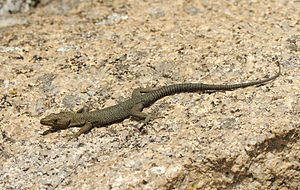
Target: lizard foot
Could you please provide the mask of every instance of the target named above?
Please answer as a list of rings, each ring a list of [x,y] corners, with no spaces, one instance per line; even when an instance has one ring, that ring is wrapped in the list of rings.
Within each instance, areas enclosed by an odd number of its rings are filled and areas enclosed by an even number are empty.
[[[150,120],[152,120],[164,118],[163,116],[153,116],[147,115],[147,116],[144,121],[145,124],[149,123]]]

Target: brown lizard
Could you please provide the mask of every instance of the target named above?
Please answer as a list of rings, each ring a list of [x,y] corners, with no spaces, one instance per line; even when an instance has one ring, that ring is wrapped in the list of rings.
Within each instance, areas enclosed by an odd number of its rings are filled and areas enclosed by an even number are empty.
[[[150,120],[150,116],[142,112],[143,108],[149,106],[159,99],[173,94],[184,92],[191,92],[206,91],[210,90],[215,91],[221,91],[232,90],[257,85],[263,84],[272,80],[273,80],[279,76],[281,72],[281,68],[279,62],[278,63],[279,70],[277,74],[269,78],[257,81],[252,82],[228,85],[216,85],[197,83],[189,83],[177,84],[166,86],[156,89],[147,88],[135,89],[132,94],[132,97],[129,99],[116,105],[99,110],[88,112],[83,109],[77,112],[67,112],[53,113],[40,120],[40,123],[44,125],[51,126],[51,128],[43,133],[44,135],[53,132],[63,129],[74,127],[82,127],[79,131],[71,135],[73,139],[76,138],[82,134],[88,132],[94,127],[104,126],[121,121],[130,116],[140,119],[144,119],[146,123]]]

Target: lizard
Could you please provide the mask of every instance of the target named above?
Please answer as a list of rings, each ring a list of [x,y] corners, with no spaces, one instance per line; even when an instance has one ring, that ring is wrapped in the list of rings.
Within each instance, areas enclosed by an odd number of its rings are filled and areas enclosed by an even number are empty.
[[[92,128],[97,127],[105,126],[122,121],[131,116],[137,119],[143,119],[146,124],[152,117],[142,112],[143,108],[148,107],[161,98],[178,93],[188,92],[211,91],[226,91],[264,84],[277,78],[281,73],[281,67],[279,62],[277,62],[278,66],[278,72],[273,76],[265,79],[249,82],[242,83],[221,85],[197,83],[188,83],[176,84],[160,87],[162,88],[141,88],[133,90],[132,97],[118,104],[100,110],[88,111],[82,109],[76,112],[66,111],[58,113],[53,113],[41,119],[40,124],[52,127],[41,135],[45,135],[54,132],[72,127],[81,127],[77,132],[70,135],[71,139],[79,137],[81,134],[88,133]]]

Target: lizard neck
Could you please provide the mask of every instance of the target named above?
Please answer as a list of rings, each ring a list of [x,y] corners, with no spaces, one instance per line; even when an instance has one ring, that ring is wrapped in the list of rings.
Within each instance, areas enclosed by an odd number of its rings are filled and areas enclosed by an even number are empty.
[[[80,127],[84,125],[87,121],[87,117],[89,114],[89,112],[86,112],[82,113],[74,113],[71,115],[70,116],[70,122],[69,127]]]

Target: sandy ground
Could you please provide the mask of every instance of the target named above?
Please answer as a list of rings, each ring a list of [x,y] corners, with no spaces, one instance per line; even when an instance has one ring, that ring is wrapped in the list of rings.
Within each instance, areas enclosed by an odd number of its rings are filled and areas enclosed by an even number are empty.
[[[142,1],[138,0],[122,1],[74,1],[56,0],[42,4],[28,12],[1,16],[0,45],[0,189],[232,189],[300,189],[300,115],[300,2],[295,0],[253,1],[224,0],[216,1],[205,0],[197,1]],[[48,127],[40,125],[39,120],[46,115],[66,110],[76,111],[83,106],[99,109],[116,104],[130,97],[133,89],[148,86],[153,87],[186,82],[199,82],[211,84],[229,84],[256,80],[272,76],[277,72],[276,60],[282,64],[283,70],[281,77],[265,85],[225,92],[205,93],[183,93],[161,99],[144,111],[150,114],[163,117],[146,124],[130,119],[105,127],[94,128],[89,133],[69,142],[65,136],[79,129],[73,128],[42,136]]]

